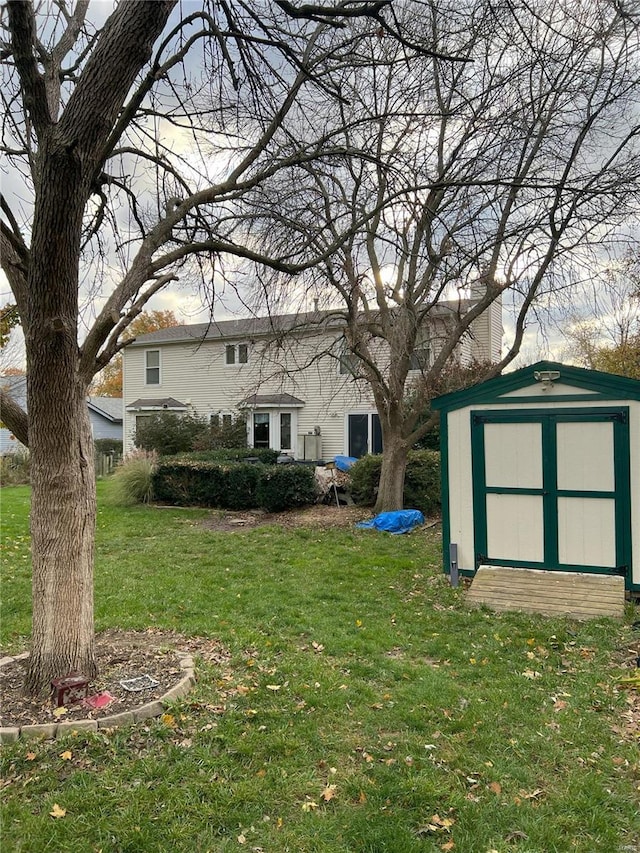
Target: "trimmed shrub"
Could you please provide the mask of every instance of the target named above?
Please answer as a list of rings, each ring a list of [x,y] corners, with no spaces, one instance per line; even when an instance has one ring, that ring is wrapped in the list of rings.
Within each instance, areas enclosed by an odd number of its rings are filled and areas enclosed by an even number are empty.
[[[176,455],[171,461],[177,461],[214,462],[224,464],[231,462],[242,462],[248,458],[255,459],[264,464],[275,464],[278,456],[279,452],[275,450],[264,448],[221,448],[215,449],[189,452]]]
[[[271,512],[277,512],[314,503],[317,497],[316,483],[313,468],[309,466],[292,464],[288,465],[265,466],[261,470],[256,495],[259,507]]]
[[[153,481],[153,476],[158,464],[158,458],[156,453],[152,451],[138,450],[127,455],[116,469],[113,475],[108,481],[106,499],[109,504],[120,506],[129,506],[139,503],[148,503],[154,498]]]
[[[440,511],[441,505],[441,484],[440,453],[436,451],[409,451],[404,491],[405,505],[410,508],[420,509],[426,516]]]
[[[109,438],[102,438],[94,440],[94,445],[96,453],[114,453],[119,456],[121,456],[123,452],[123,441],[121,440]]]
[[[154,492],[157,500],[172,504],[184,506],[202,506],[232,509],[248,509],[256,506],[256,488],[261,466],[239,463],[219,463],[184,459],[163,460],[154,475]]]
[[[421,510],[426,516],[440,509],[440,454],[436,451],[410,451],[408,455],[404,489],[404,506]],[[367,455],[356,462],[350,470],[351,483],[350,490],[355,502],[362,505],[375,505],[382,464],[382,455]]]
[[[382,462],[382,455],[374,454],[368,454],[358,460],[349,470],[350,483],[349,490],[354,502],[359,505],[370,506],[375,503],[380,477]]]
[[[220,463],[187,459],[165,459],[159,465],[153,477],[154,496],[158,501],[181,506],[202,506],[236,510],[259,508],[272,512],[303,506],[314,502],[316,498],[316,489],[313,469],[307,466],[290,465],[285,466],[239,463]]]

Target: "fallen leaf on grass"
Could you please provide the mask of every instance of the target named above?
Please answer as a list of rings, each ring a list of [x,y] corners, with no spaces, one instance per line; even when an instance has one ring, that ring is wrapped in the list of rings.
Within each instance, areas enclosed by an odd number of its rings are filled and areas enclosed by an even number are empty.
[[[488,786],[489,790],[490,790],[497,795],[501,794],[502,790],[502,788],[499,782],[493,781],[495,782],[491,782]]]
[[[533,680],[541,677],[541,673],[540,672],[529,669],[526,670],[521,674],[526,678]]]
[[[451,840],[442,845],[440,849],[443,851],[450,851],[454,849],[455,847],[455,843]]]
[[[328,784],[322,792],[321,797],[325,802],[329,802],[336,796],[337,790],[337,786],[334,784]]]
[[[310,812],[314,811],[318,808],[318,804],[311,800],[306,800],[301,807],[304,812]]]
[[[66,810],[62,808],[56,803],[54,803],[53,807],[49,814],[56,819],[64,817],[66,814]]]
[[[35,760],[36,756],[36,753],[32,752],[28,752],[25,757],[27,761],[31,761]]]
[[[58,718],[62,716],[67,713],[68,713],[67,709],[63,706],[55,708],[52,715],[57,718]]]
[[[419,827],[417,831],[417,834],[422,836],[434,833],[443,832],[450,832],[455,820],[451,818],[442,818],[436,813],[431,818],[429,822]]]
[[[72,752],[69,750],[65,750],[65,751],[61,753],[59,757],[63,760],[71,760],[72,758]]]

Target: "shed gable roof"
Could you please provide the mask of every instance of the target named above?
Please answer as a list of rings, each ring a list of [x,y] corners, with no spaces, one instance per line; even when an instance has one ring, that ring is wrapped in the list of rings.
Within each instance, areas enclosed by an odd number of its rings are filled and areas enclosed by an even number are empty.
[[[476,404],[532,401],[525,389],[541,382],[541,377],[536,375],[549,371],[558,372],[559,376],[556,381],[565,387],[571,385],[571,392],[562,391],[560,395],[547,398],[568,400],[573,398],[597,400],[610,399],[623,399],[640,400],[640,381],[616,375],[549,361],[541,361],[534,364],[480,383],[469,388],[443,395],[434,399],[431,404],[433,409],[448,411]],[[536,401],[543,402],[543,398],[538,396]],[[524,391],[522,395],[516,394],[520,390]]]

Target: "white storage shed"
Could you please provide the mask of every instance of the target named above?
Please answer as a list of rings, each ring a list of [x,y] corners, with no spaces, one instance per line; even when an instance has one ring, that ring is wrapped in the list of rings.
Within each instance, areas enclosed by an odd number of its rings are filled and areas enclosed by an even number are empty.
[[[445,573],[457,568],[462,575],[474,576],[481,567],[540,570],[541,585],[562,573],[623,577],[626,591],[640,595],[640,381],[551,362],[540,362],[464,390],[437,398],[432,405],[441,412],[443,534]]]

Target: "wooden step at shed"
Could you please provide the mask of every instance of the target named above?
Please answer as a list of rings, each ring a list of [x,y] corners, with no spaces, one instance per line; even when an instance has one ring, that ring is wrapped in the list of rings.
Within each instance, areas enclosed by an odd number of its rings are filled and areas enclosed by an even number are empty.
[[[497,611],[507,611],[511,610],[542,614],[547,616],[564,615],[580,620],[602,617],[622,618],[624,614],[625,599],[624,578],[619,576],[541,570],[509,567],[480,566],[467,593],[467,601],[472,604],[486,606]]]

